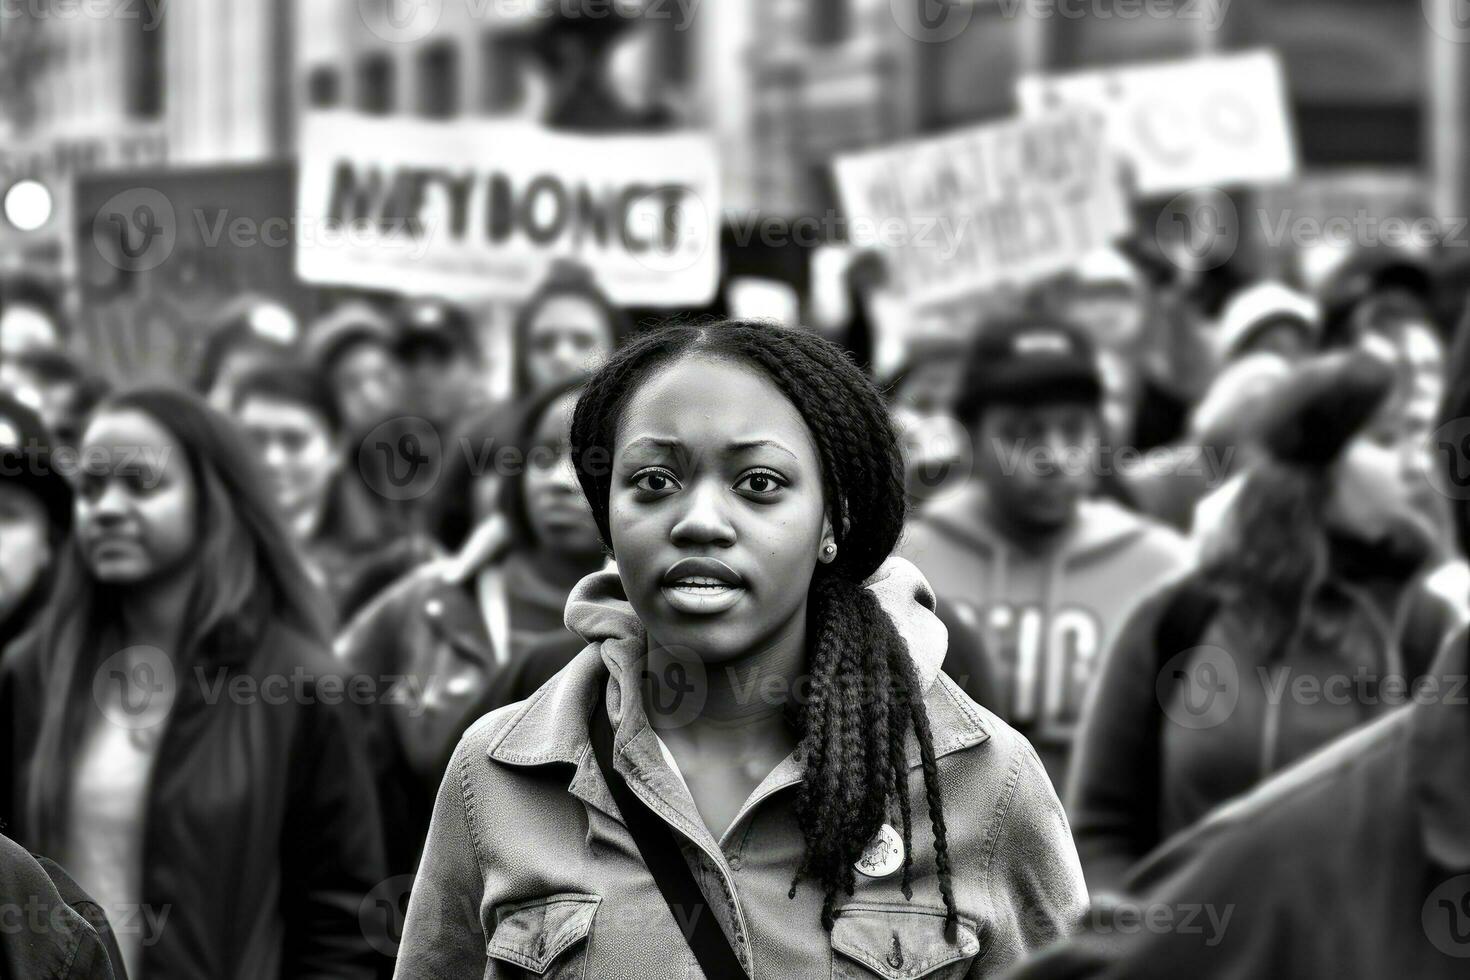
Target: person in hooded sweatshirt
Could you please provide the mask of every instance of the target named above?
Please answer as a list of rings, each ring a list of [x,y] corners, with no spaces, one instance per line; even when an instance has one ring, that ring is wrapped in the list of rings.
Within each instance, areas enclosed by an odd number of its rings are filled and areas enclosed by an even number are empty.
[[[1170,980],[1181,977],[1239,980],[1286,977],[1302,980],[1378,980],[1385,977],[1443,980],[1464,978],[1470,955],[1470,732],[1470,635],[1462,627],[1445,642],[1408,704],[1336,740],[1161,844],[1129,873],[1122,887],[1128,898],[1098,901],[1077,933],[1007,974],[1013,980]],[[1440,422],[1447,425],[1470,416],[1470,334],[1461,334],[1451,361],[1451,387],[1440,409]],[[1460,496],[1454,511],[1457,551],[1470,553],[1470,508]],[[1470,463],[1462,443],[1436,458],[1448,476]]]
[[[940,673],[946,641],[928,584],[909,562],[890,556],[902,529],[905,501],[899,446],[880,392],[836,346],[806,331],[737,321],[669,325],[633,341],[593,377],[576,406],[570,438],[578,477],[617,568],[584,578],[568,600],[565,619],[589,645],[530,699],[495,710],[464,734],[442,783],[407,915],[397,965],[399,978],[548,976],[645,977],[992,976],[1069,930],[1086,901],[1064,814],[1031,745]]]
[[[1134,603],[1187,565],[1190,553],[1178,534],[1113,502],[1093,497],[1101,467],[1103,385],[1091,341],[1081,329],[1055,318],[1024,316],[989,324],[971,348],[957,411],[974,440],[975,475],[960,491],[929,503],[908,525],[901,553],[917,565],[941,597],[974,613],[1004,695],[997,709],[1035,744],[1056,786],[1063,787],[1073,734],[1096,663]]]
[[[1409,685],[1426,672],[1442,641],[1459,622],[1452,605],[1430,592],[1422,581],[1435,560],[1430,534],[1372,456],[1365,466],[1352,444],[1386,398],[1393,381],[1391,366],[1364,350],[1325,355],[1299,369],[1295,384],[1279,391],[1262,412],[1264,458],[1244,474],[1215,536],[1205,545],[1198,568],[1141,603],[1103,659],[1093,697],[1083,716],[1068,803],[1093,894],[1119,890],[1129,868],[1168,836],[1194,823],[1213,808],[1349,730],[1405,702]]]

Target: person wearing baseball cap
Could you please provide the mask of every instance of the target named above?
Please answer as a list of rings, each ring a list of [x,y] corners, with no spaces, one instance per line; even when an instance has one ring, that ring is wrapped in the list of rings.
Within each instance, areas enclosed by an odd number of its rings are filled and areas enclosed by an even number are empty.
[[[986,325],[971,347],[955,410],[974,443],[974,474],[958,491],[930,502],[911,522],[902,553],[916,563],[941,597],[975,614],[1005,694],[1002,705],[991,705],[1032,740],[1058,788],[1063,785],[1071,739],[1093,666],[1133,602],[1185,565],[1188,551],[1183,539],[1167,528],[1095,494],[1102,474],[1104,382],[1095,347],[1086,331],[1062,319],[1042,316],[1022,316]]]
[[[70,530],[73,495],[72,486],[53,464],[50,437],[37,411],[8,393],[0,392],[0,555],[4,556],[0,564],[0,652],[26,630],[49,595],[56,555]]]
[[[423,413],[447,430],[488,406],[488,384],[482,372],[482,356],[473,321],[463,307],[435,299],[417,298],[401,304],[397,316],[400,326],[396,355],[407,373],[415,402]]]

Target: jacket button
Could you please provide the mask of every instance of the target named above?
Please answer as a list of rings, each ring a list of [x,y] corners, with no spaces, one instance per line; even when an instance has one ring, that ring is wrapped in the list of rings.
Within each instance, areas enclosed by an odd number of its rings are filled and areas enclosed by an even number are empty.
[[[740,857],[737,855],[729,858],[728,863],[730,868],[737,871],[741,869],[742,861]]]

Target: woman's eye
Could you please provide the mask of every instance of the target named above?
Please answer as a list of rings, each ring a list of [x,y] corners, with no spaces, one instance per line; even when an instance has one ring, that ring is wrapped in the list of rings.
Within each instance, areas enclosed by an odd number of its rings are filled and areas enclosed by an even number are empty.
[[[635,476],[633,482],[637,488],[654,493],[665,493],[678,488],[678,484],[674,477],[665,471],[657,470],[648,470]]]
[[[744,475],[736,485],[737,489],[743,488],[757,495],[767,495],[773,493],[785,486],[785,482],[773,472],[758,471]]]

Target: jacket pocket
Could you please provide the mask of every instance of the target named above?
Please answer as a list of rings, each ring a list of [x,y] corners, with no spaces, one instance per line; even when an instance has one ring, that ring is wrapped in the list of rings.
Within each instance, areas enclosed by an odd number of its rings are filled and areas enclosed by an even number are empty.
[[[871,980],[876,977],[886,980],[949,980],[964,977],[974,959],[981,951],[981,937],[974,924],[961,916],[953,943],[944,934],[944,909],[903,903],[852,905],[837,909],[831,939],[833,956],[831,977],[835,980]]]
[[[514,967],[536,977],[570,980],[587,976],[587,941],[600,900],[599,896],[576,893],[562,893],[509,906],[497,912],[497,925],[487,945],[487,957],[512,966],[507,975],[518,975]]]

